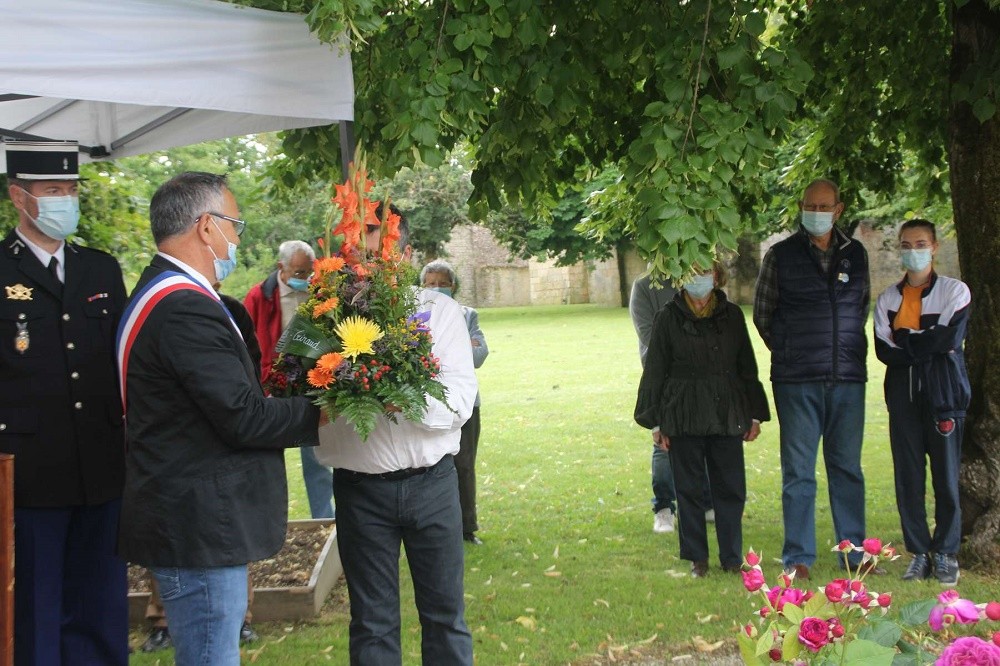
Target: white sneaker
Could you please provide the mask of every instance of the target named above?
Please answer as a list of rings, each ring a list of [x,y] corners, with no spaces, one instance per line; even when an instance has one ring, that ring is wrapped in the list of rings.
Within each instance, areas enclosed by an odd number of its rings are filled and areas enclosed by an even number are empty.
[[[654,533],[669,533],[674,531],[674,512],[668,508],[665,508],[655,513],[654,518],[654,524],[653,529]]]
[[[715,523],[716,518],[715,517],[715,513],[714,509],[708,509],[705,513],[705,518],[707,523]]]

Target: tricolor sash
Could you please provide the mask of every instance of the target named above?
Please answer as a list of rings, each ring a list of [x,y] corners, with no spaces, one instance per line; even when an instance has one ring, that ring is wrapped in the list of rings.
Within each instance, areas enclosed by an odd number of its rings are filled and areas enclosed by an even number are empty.
[[[157,304],[170,294],[182,290],[199,292],[219,304],[242,339],[242,335],[231,314],[216,293],[208,289],[186,274],[174,271],[164,271],[149,282],[135,295],[126,308],[121,318],[116,337],[116,352],[120,383],[123,412],[126,408],[126,386],[128,362],[132,346],[142,327]]]

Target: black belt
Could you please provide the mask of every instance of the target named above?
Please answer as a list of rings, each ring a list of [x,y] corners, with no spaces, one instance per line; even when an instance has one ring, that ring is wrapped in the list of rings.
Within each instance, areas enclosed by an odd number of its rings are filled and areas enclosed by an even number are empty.
[[[391,481],[402,480],[426,473],[431,467],[421,467],[417,468],[411,468],[381,473],[365,473],[348,470],[340,470],[351,479],[357,480],[368,479],[377,479]]]

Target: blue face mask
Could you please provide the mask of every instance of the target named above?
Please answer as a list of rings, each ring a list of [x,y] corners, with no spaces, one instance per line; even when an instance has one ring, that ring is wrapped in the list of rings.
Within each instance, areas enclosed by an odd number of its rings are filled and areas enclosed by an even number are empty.
[[[50,238],[57,240],[63,240],[75,233],[78,227],[80,215],[79,199],[75,196],[57,196],[35,197],[26,191],[24,192],[37,201],[38,217],[32,220],[41,232]]]
[[[932,260],[932,251],[929,247],[925,249],[907,249],[901,251],[901,261],[904,268],[909,271],[919,272],[929,266]]]
[[[831,230],[833,225],[833,212],[813,211],[807,211],[803,210],[801,213],[801,224],[809,234],[815,237],[823,236]]]
[[[450,297],[453,295],[453,289],[450,287],[428,287],[428,289],[441,293]]]
[[[217,281],[221,282],[237,267],[237,260],[236,253],[237,247],[235,243],[229,242],[225,235],[221,230],[213,217],[213,223],[227,241],[228,245],[228,255],[226,259],[219,259],[212,250],[211,246],[207,246],[214,258],[214,265]]]
[[[309,281],[306,279],[298,278],[294,277],[290,277],[286,282],[287,286],[292,289],[296,291],[303,292],[307,291],[309,286]]]
[[[714,288],[714,273],[702,275],[697,275],[682,286],[683,290],[687,292],[693,299],[700,300],[708,296]]]

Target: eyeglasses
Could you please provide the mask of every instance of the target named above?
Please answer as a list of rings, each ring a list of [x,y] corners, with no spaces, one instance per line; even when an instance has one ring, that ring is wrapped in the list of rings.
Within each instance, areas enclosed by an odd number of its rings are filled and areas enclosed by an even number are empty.
[[[209,211],[207,214],[229,221],[233,224],[237,236],[241,236],[246,226],[246,222],[242,220],[217,213]]]
[[[933,249],[933,242],[930,242],[921,240],[914,243],[903,241],[900,244],[900,249],[903,250],[917,249],[921,250],[926,249]]]
[[[307,269],[291,272],[291,276],[302,279],[310,278],[313,274],[313,270],[311,269]]]
[[[830,212],[836,209],[838,204],[803,204],[802,207],[803,210],[813,212]]]

